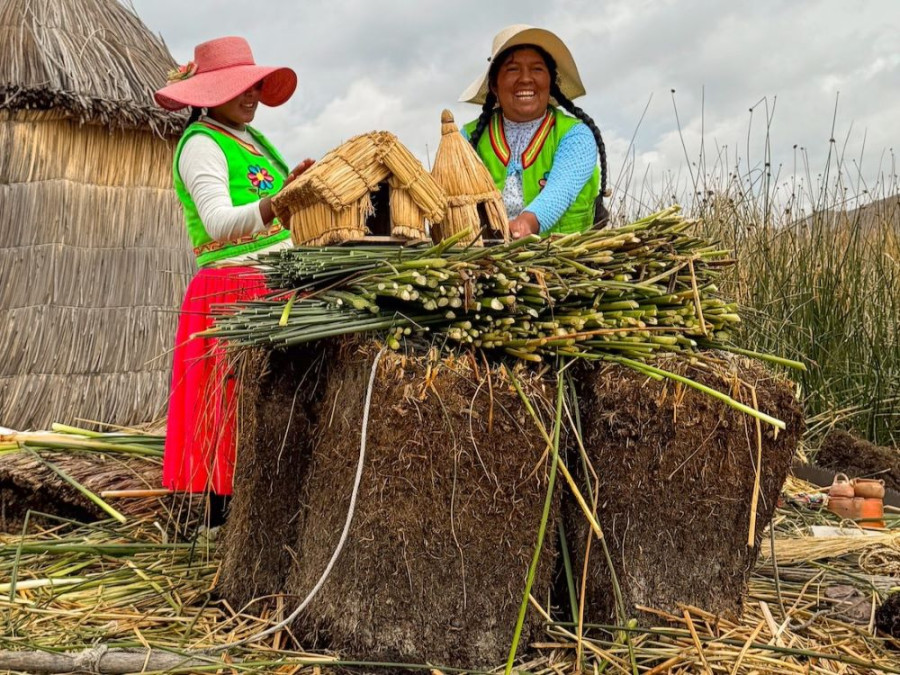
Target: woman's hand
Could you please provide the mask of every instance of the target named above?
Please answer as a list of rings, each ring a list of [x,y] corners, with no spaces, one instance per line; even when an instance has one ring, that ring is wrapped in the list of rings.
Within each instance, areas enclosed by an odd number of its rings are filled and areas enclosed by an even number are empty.
[[[268,225],[275,219],[276,215],[272,206],[272,201],[270,197],[265,197],[259,201],[259,209],[264,224]],[[292,170],[285,179],[281,189],[288,185],[312,166],[316,162],[312,159],[306,158]]]
[[[521,214],[509,222],[509,229],[512,239],[517,239],[534,234],[538,234],[540,230],[540,226],[536,216],[532,213],[524,210]]]
[[[315,160],[307,158],[300,163],[289,173],[284,182],[283,187],[288,185],[301,175],[315,163]]]

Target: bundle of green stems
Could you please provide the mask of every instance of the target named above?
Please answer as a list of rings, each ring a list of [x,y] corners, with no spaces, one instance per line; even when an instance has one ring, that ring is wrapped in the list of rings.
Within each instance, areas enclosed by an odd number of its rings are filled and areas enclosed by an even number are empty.
[[[740,321],[736,305],[718,296],[715,280],[722,270],[733,263],[727,251],[689,233],[696,223],[680,217],[677,205],[624,227],[549,238],[528,237],[495,247],[458,247],[464,233],[431,247],[365,246],[298,248],[266,256],[261,260],[270,287],[281,292],[268,298],[223,308],[210,334],[240,346],[288,346],[351,333],[381,332],[395,349],[404,336],[432,336],[447,342],[499,350],[532,362],[554,354],[596,358],[613,355],[643,362],[658,354],[729,345],[732,326]]]

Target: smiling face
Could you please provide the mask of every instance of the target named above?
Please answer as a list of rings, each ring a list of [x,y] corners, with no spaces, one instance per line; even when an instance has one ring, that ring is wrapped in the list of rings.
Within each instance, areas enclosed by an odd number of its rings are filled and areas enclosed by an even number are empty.
[[[500,65],[495,79],[491,82],[491,90],[497,97],[505,117],[514,122],[528,122],[543,116],[546,112],[549,102],[551,77],[549,68],[543,57],[535,48],[524,47],[515,50],[506,57]]]
[[[259,103],[262,87],[261,81],[233,99],[223,104],[210,109],[208,115],[217,121],[242,131],[246,125],[253,121]]]

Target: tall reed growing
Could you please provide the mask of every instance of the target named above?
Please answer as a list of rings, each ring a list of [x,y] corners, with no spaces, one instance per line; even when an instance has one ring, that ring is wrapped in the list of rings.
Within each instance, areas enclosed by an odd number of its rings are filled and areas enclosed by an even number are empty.
[[[799,380],[809,414],[832,424],[849,427],[873,441],[900,445],[900,259],[900,199],[894,196],[851,211],[841,208],[818,211],[792,222],[760,224],[759,217],[751,221],[714,212],[707,216],[706,224],[734,249],[739,262],[728,281],[734,296],[750,310],[745,317],[743,342],[754,348],[807,361],[808,372],[791,374]]]
[[[877,171],[862,170],[863,157],[847,158],[848,139],[841,144],[831,138],[822,168],[812,169],[806,149],[794,145],[792,166],[779,165],[773,158],[772,115],[767,106],[762,128],[748,129],[746,145],[718,148],[711,154],[701,141],[695,155],[685,140],[685,167],[678,175],[664,174],[662,181],[635,181],[636,172],[626,161],[616,193],[617,210],[624,221],[675,198],[683,204],[686,215],[704,219],[706,237],[719,240],[734,250],[738,262],[720,283],[724,291],[747,308],[738,342],[751,348],[804,361],[808,372],[789,374],[800,384],[810,421],[813,442],[832,426],[845,427],[877,443],[900,445],[900,191],[892,153],[886,152]],[[752,165],[746,157],[759,157]]]

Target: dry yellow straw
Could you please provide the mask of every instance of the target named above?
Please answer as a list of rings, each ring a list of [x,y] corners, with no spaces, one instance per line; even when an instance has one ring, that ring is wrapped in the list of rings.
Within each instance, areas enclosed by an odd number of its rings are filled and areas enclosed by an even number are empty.
[[[885,534],[850,536],[824,537],[807,537],[796,539],[776,539],[775,544],[775,556],[779,564],[794,564],[813,561],[825,558],[838,557],[853,553],[860,553],[869,549],[900,547],[900,533],[885,533]],[[761,552],[762,558],[768,558],[770,554],[767,549]]]
[[[475,234],[480,233],[483,222],[478,207],[482,207],[488,226],[501,234],[504,239],[509,239],[508,224],[501,196],[490,174],[474,150],[459,131],[449,110],[444,110],[441,118],[442,122],[441,137],[431,174],[447,193],[448,205],[446,217],[433,232],[433,239],[447,238],[468,228]]]
[[[759,500],[761,475],[762,467],[761,467],[763,451],[761,422],[757,417],[754,421],[755,425],[756,446],[757,446],[755,469],[755,477],[750,510],[750,524],[748,534],[748,547],[752,548],[755,544],[757,521],[757,511]],[[756,388],[751,386],[751,391],[753,406],[755,410],[759,410]],[[701,325],[703,320],[701,314]]]
[[[298,245],[326,245],[365,237],[366,221],[374,212],[371,196],[387,180],[391,191],[390,207],[393,235],[405,238],[422,238],[425,233],[425,218],[435,222],[443,219],[447,202],[444,192],[407,148],[392,134],[385,132],[370,132],[353,138],[328,153],[300,177],[273,198],[273,207],[280,220],[291,228],[293,241]]]

